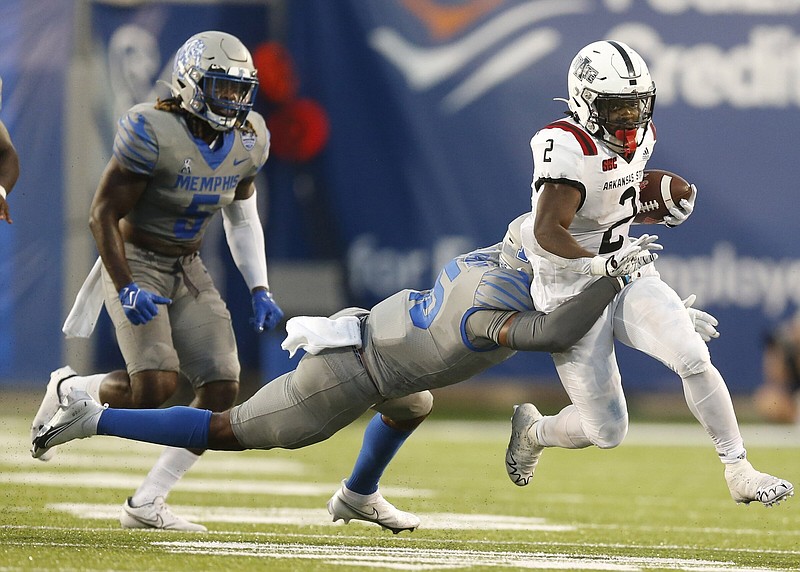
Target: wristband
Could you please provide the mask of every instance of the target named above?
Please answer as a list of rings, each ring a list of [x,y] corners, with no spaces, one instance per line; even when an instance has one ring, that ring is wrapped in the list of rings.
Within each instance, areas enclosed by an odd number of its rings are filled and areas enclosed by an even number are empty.
[[[7,192],[5,188],[1,185],[0,186],[0,198],[4,199],[5,200],[7,196]]]

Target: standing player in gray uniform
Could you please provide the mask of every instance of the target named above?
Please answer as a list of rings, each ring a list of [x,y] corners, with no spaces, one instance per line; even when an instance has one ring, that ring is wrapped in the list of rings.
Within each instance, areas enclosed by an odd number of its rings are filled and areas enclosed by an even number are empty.
[[[34,455],[45,453],[49,448],[74,439],[100,434],[176,446],[232,450],[284,448],[294,449],[323,441],[372,408],[378,412],[367,426],[363,446],[352,474],[327,504],[334,521],[357,519],[376,523],[395,532],[415,529],[421,521],[415,515],[398,510],[381,496],[377,482],[398,448],[431,411],[433,398],[429,390],[461,382],[511,357],[517,351],[564,351],[585,334],[629,278],[604,277],[548,315],[535,310],[528,294],[531,271],[516,234],[522,217],[511,224],[503,243],[454,258],[444,267],[431,291],[401,290],[369,310],[350,308],[335,314],[321,330],[333,336],[339,324],[354,319],[357,335],[310,348],[296,369],[264,385],[251,399],[221,414],[183,407],[153,410],[124,410],[104,408],[84,392],[74,391],[67,396],[67,403],[33,440]],[[620,272],[633,271],[656,257],[644,251],[621,261]],[[691,308],[690,313],[700,331],[713,332],[714,318]],[[286,326],[292,338],[292,321]]]
[[[199,256],[202,238],[212,216],[221,209],[227,241],[234,260],[252,294],[255,327],[258,332],[274,327],[284,315],[269,293],[263,230],[258,216],[254,178],[267,159],[270,138],[262,116],[251,110],[258,84],[251,54],[235,36],[211,30],[191,37],[176,53],[169,99],[136,105],[120,120],[112,157],[104,172],[91,207],[90,225],[102,262],[102,279],[106,309],[112,318],[127,370],[81,377],[68,366],[54,372],[32,427],[33,434],[57,411],[60,399],[72,388],[81,388],[97,399],[116,407],[149,408],[161,406],[178,388],[180,373],[191,382],[196,395],[190,406],[220,412],[232,406],[238,394],[240,367],[230,314]],[[206,529],[174,515],[164,502],[170,489],[197,460],[204,447],[166,449],[137,492],[124,503],[120,521],[124,528]]]
[[[10,193],[19,176],[19,158],[8,131],[4,123],[0,120],[0,220],[4,220],[9,224],[13,222],[10,215],[7,199],[7,194]],[[2,108],[2,79],[0,79],[0,108]]]

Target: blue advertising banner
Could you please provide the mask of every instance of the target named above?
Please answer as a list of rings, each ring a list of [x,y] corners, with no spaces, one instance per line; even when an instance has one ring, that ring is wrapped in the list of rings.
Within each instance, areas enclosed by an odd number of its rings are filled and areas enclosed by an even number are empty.
[[[639,227],[634,231],[659,234],[666,250],[656,266],[681,295],[697,293],[699,304],[720,318],[722,337],[711,344],[712,357],[734,391],[749,391],[760,378],[762,333],[796,308],[800,295],[796,235],[795,166],[790,158],[800,126],[800,9],[795,2],[676,0],[569,0],[490,1],[354,0],[335,2],[301,0],[289,3],[291,22],[288,39],[307,92],[323,103],[331,122],[331,138],[320,167],[329,196],[330,213],[343,237],[352,300],[365,306],[402,287],[429,288],[442,261],[464,249],[500,240],[508,220],[529,209],[532,162],[528,142],[536,130],[561,116],[567,106],[552,99],[565,96],[568,64],[580,48],[597,39],[614,38],[632,45],[647,61],[658,88],[654,119],[660,139],[649,167],[675,171],[699,187],[696,214],[681,228]],[[677,390],[677,376],[649,358],[622,348],[621,364],[627,385]],[[518,357],[499,370],[534,375],[553,371],[547,357]]]
[[[61,247],[64,230],[64,193],[61,143],[64,130],[64,81],[72,46],[72,27],[62,25],[72,19],[72,3],[53,0],[30,2],[22,0],[6,0],[0,4],[0,77],[3,81],[1,119],[9,131],[20,158],[20,178],[8,198],[13,225],[0,220],[0,366],[0,380],[25,380],[47,374],[46,366],[59,363],[61,348],[61,277],[63,272]]]
[[[74,107],[92,105],[91,131],[103,139],[91,154],[101,166],[107,158],[117,117],[133,103],[154,97],[157,79],[168,74],[173,52],[191,33],[210,28],[233,32],[253,51],[263,86],[257,105],[272,130],[272,153],[259,186],[264,208],[271,273],[283,263],[333,261],[345,271],[345,304],[369,306],[401,288],[431,288],[440,267],[455,254],[502,239],[507,222],[530,208],[531,158],[528,140],[540,128],[563,115],[568,63],[580,48],[597,39],[614,38],[632,45],[645,59],[658,86],[654,116],[659,140],[649,167],[674,171],[698,185],[699,195],[694,216],[680,228],[634,227],[634,233],[657,233],[665,249],[656,266],[680,295],[698,294],[697,304],[720,318],[721,338],[710,343],[712,357],[734,393],[750,392],[761,378],[762,336],[800,304],[800,257],[797,253],[794,142],[800,130],[800,7],[794,1],[640,0],[295,0],[284,2],[156,2],[118,8],[104,2],[90,2],[92,81],[72,100],[66,86],[75,45],[88,31],[73,32],[73,2],[7,0],[0,4],[0,77],[4,78],[1,116],[20,152],[23,172],[10,200],[14,225],[0,224],[0,385],[40,382],[62,362],[64,342],[60,329],[75,289],[62,281],[74,272],[63,256],[68,218],[86,215],[66,212],[67,174],[97,168],[65,156],[65,126]],[[221,271],[219,284],[232,310],[244,364],[258,365],[258,341],[248,329],[249,297],[219,235],[208,238],[218,246],[206,261]],[[620,347],[620,363],[627,388],[680,391],[677,376],[650,358]],[[525,378],[555,375],[548,356],[518,356],[490,374]],[[107,367],[119,365],[108,325],[94,336]]]

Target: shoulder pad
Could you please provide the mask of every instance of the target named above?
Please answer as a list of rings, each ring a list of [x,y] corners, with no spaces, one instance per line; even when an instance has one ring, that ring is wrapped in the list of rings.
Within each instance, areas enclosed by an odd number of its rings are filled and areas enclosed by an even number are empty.
[[[499,267],[486,271],[476,292],[474,302],[475,307],[491,309],[522,311],[533,309],[533,303],[529,292],[530,280],[524,273],[516,270]]]
[[[565,120],[559,120],[548,125],[543,129],[559,129],[571,134],[579,144],[585,156],[593,156],[598,154],[597,147],[591,135],[582,128],[572,123]]]

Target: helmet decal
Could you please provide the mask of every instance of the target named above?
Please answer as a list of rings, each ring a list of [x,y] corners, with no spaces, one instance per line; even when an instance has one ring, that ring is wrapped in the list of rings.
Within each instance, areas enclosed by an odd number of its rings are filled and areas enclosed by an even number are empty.
[[[197,38],[189,41],[181,47],[176,56],[175,61],[174,68],[176,72],[181,75],[190,70],[191,68],[200,64],[202,54],[206,46],[202,39]]]
[[[591,59],[587,57],[577,57],[573,66],[573,74],[579,79],[591,83],[594,81],[598,74],[597,70],[591,67]]]

